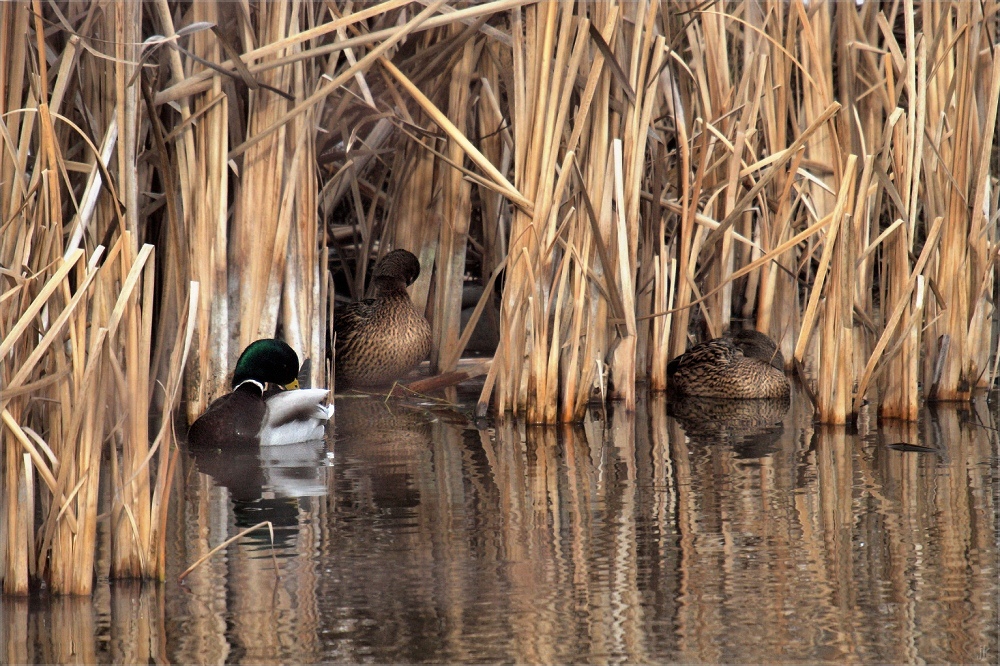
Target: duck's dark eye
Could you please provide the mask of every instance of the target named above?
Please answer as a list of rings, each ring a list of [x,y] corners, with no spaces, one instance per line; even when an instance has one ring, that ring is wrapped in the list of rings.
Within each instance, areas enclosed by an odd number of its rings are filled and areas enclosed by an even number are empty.
[[[406,280],[407,286],[412,285],[416,280],[419,276],[419,266],[414,270],[410,270],[407,276]]]

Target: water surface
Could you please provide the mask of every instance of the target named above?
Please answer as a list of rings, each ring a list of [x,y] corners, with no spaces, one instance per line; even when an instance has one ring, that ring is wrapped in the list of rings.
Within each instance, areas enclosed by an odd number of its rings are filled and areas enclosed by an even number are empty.
[[[186,453],[175,477],[168,552],[169,576],[162,586],[99,581],[93,598],[3,600],[0,662],[314,663],[319,662],[928,662],[997,663],[997,580],[998,424],[988,403],[926,409],[919,424],[888,424],[859,431],[813,425],[807,402],[720,404],[708,402],[675,404],[651,395],[634,415],[593,413],[583,426],[551,428],[473,423],[462,406],[363,399],[339,399],[331,439],[284,450]],[[264,519],[275,525],[274,547],[266,530],[255,531],[211,559],[178,584],[177,576],[204,552]]]

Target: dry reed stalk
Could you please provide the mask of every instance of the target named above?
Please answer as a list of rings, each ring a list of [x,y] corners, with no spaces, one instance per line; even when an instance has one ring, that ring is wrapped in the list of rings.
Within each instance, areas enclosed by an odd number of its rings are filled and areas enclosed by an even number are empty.
[[[669,246],[666,241],[666,222],[668,207],[663,204],[663,194],[666,189],[666,146],[660,141],[654,141],[650,148],[653,173],[649,178],[654,201],[645,209],[651,223],[645,224],[638,277],[639,293],[637,297],[638,313],[646,313],[669,309],[667,269],[669,258]],[[638,325],[637,369],[647,379],[650,390],[664,390],[667,384],[666,369],[670,318],[654,318],[649,326]]]
[[[27,514],[28,503],[27,498],[29,491],[33,494],[34,490],[23,485],[30,460],[27,454],[19,455],[18,447],[13,446],[9,439],[5,439],[5,447],[4,509],[4,549],[2,561],[3,565],[4,594],[17,595],[26,595],[29,590],[29,559],[30,545],[33,539],[33,517]],[[16,423],[15,416],[4,410],[3,419],[5,423],[9,421]]]
[[[531,204],[480,152],[464,135],[445,114],[440,111],[429,98],[425,95],[397,68],[390,61],[383,59],[382,64],[386,69],[401,85],[406,92],[413,96],[415,100],[432,119],[454,141],[462,148],[463,152],[469,156],[490,178],[501,193],[522,207],[530,210]]]
[[[484,156],[499,167],[502,172],[508,172],[512,158],[513,140],[495,93],[501,87],[501,58],[505,57],[496,44],[487,44],[481,67],[483,72],[480,91],[481,99],[477,109],[478,128]],[[489,275],[504,261],[507,254],[510,215],[509,210],[501,196],[490,188],[479,186],[478,191],[482,203],[481,212],[483,243],[483,256],[482,277]]]
[[[122,237],[124,245],[121,252],[119,279],[122,287],[110,316],[108,338],[108,351],[118,390],[130,398],[122,413],[122,453],[118,474],[114,472],[118,458],[112,455],[112,484],[116,491],[111,513],[112,527],[111,571],[113,576],[127,578],[152,577],[154,561],[149,558],[151,552],[150,477],[145,461],[149,448],[148,415],[150,410],[149,399],[149,370],[153,301],[154,268],[151,245],[145,245],[138,254],[133,254],[131,234],[126,232]],[[109,292],[115,287],[110,281],[106,284]],[[118,349],[125,351],[120,358]],[[121,325],[121,336],[116,336]]]
[[[785,2],[767,2],[764,18],[755,12],[750,15],[751,35],[747,41],[767,53],[764,93],[760,97],[760,133],[758,141],[764,155],[776,155],[787,146],[789,125],[780,119],[794,116],[794,77],[800,65],[786,46],[794,42],[789,32],[794,29],[787,16],[790,5]],[[785,254],[772,263],[762,267],[756,304],[755,328],[775,338],[787,359],[791,359],[795,341],[793,333],[799,329],[799,307],[775,307],[775,304],[798,305],[799,295],[794,273],[795,254]],[[788,168],[778,175],[766,190],[766,201],[777,201],[776,210],[768,206],[762,207],[758,220],[761,230],[762,244],[765,250],[778,245],[794,231],[797,202],[801,200],[802,192],[797,183],[797,176],[806,152],[800,151],[794,155]]]
[[[628,232],[631,280],[634,285],[634,312],[636,316],[648,313],[653,291],[645,286],[649,284],[654,271],[652,254],[657,243],[653,235],[659,212],[659,200],[655,196],[650,204],[641,195],[653,182],[647,172],[649,164],[647,146],[649,142],[651,118],[661,116],[662,97],[659,92],[659,74],[663,64],[665,40],[651,28],[656,16],[656,6],[651,4],[644,7],[636,6],[636,15],[630,19],[635,26],[630,39],[622,40],[623,45],[628,44],[629,83],[622,89],[629,103],[624,118],[624,162],[626,219],[629,223]],[[646,377],[650,326],[635,326],[634,353],[629,356],[626,372],[631,374],[631,384]],[[611,369],[612,377],[621,372],[615,360],[620,357],[616,348]],[[635,396],[624,401],[635,410]]]
[[[289,218],[288,214],[282,215],[282,192],[294,190],[288,171],[295,169],[286,158],[286,150],[295,151],[295,146],[289,146],[287,125],[281,124],[277,131],[267,131],[288,113],[288,101],[267,88],[248,91],[247,138],[252,139],[267,132],[265,136],[245,150],[240,176],[242,185],[238,193],[230,242],[228,246],[231,288],[237,291],[229,295],[238,305],[238,336],[235,348],[241,350],[260,337],[273,337],[280,284],[272,270],[279,258],[286,253]],[[261,44],[278,41],[286,37],[288,3],[281,2],[262,5],[254,41]],[[260,82],[279,90],[289,90],[292,70],[284,68],[263,73],[259,76]],[[280,57],[285,52],[279,51],[268,58]]]
[[[165,287],[169,292],[160,299],[170,309],[161,315],[157,339],[168,338],[180,321],[182,303],[179,289],[186,275],[199,282],[201,299],[196,325],[196,371],[188,374],[185,391],[188,417],[193,418],[203,411],[211,399],[225,389],[229,346],[229,310],[227,272],[227,200],[229,187],[226,142],[228,131],[228,97],[222,94],[222,81],[217,78],[212,81],[210,94],[191,103],[186,98],[177,102],[182,125],[197,115],[199,122],[184,127],[168,145],[162,146],[161,168],[170,227],[178,231],[164,246],[162,258],[167,276]],[[208,30],[194,33],[189,44],[191,52],[210,61],[217,61],[221,55],[219,40]],[[179,51],[167,48],[165,55],[170,65],[160,76],[175,82],[184,79],[185,72]],[[155,4],[155,14],[162,33],[169,39],[176,34],[168,4],[161,0]],[[216,3],[198,3],[192,7],[194,21],[215,23],[220,20]],[[158,375],[164,375],[164,357],[157,365]],[[154,136],[159,126],[158,118],[152,121]],[[152,119],[156,112],[150,106],[147,111]],[[196,71],[203,68],[199,63],[193,63]]]
[[[829,265],[829,284],[825,292],[820,358],[817,372],[818,378],[817,405],[819,422],[824,423],[843,424],[853,417],[852,396],[854,370],[853,337],[854,267],[853,214],[855,178],[857,157],[850,154],[846,162],[829,232],[824,241],[824,251],[808,307],[813,308],[813,299],[822,291],[825,274],[825,264]],[[808,339],[808,335],[800,335],[799,344]],[[808,318],[802,325],[807,326]]]
[[[570,242],[576,250],[576,260],[572,265],[572,310],[568,348],[564,351],[563,382],[559,420],[580,420],[597,382],[603,387],[608,346],[614,331],[623,329],[626,315],[620,292],[615,286],[615,265],[612,259],[610,210],[611,194],[609,175],[611,144],[608,129],[611,118],[611,76],[607,71],[618,43],[621,10],[618,6],[598,4],[590,7],[592,19],[589,69],[567,148],[585,156],[581,166],[580,159],[573,162],[580,220],[571,231]],[[610,313],[615,322],[608,322]]]
[[[37,562],[48,562],[35,556],[35,515],[24,513],[24,507],[33,504],[34,487],[29,482],[33,476],[23,464],[39,465],[40,475],[52,497],[42,494],[42,511],[52,515],[52,498],[58,498],[56,509],[61,509],[67,493],[65,467],[54,474],[56,453],[63,453],[57,445],[54,451],[36,435],[33,429],[22,426],[23,420],[31,418],[33,410],[27,400],[29,392],[12,393],[25,384],[56,335],[62,332],[78,299],[71,299],[68,279],[84,254],[78,249],[63,260],[61,241],[62,189],[58,173],[64,171],[48,105],[45,100],[23,115],[21,145],[26,152],[17,152],[13,172],[19,183],[34,183],[27,191],[20,191],[13,183],[4,188],[4,201],[24,201],[11,214],[12,230],[3,236],[15,242],[5,245],[0,265],[15,266],[21,270],[5,272],[15,286],[4,295],[9,304],[18,296],[21,307],[7,310],[0,324],[0,353],[4,358],[2,384],[4,391],[0,404],[3,411],[6,473],[8,538],[14,540],[4,545],[5,556],[4,587],[6,593],[26,594],[29,577],[38,576]],[[39,120],[37,157],[30,166],[25,156],[31,134],[28,117]],[[87,531],[80,532],[82,516],[70,509],[63,523],[86,542]],[[2,153],[12,155],[12,135],[5,131]],[[62,579],[53,586],[62,591],[73,591],[70,583]],[[65,365],[48,370],[67,376]],[[52,390],[53,384],[34,382],[36,387]],[[47,82],[43,78],[42,97],[47,100]],[[35,32],[40,41],[39,19],[36,15]],[[12,80],[7,92],[13,95],[15,87]],[[66,308],[53,320],[60,304]],[[66,558],[53,557],[57,563],[64,564]],[[90,280],[81,280],[84,292]]]
[[[441,221],[437,255],[433,331],[435,345],[431,355],[431,373],[447,372],[455,369],[462,350],[457,347],[460,331],[463,289],[471,210],[471,184],[464,179],[461,172],[439,163],[446,171],[440,180],[442,187],[437,216]],[[463,132],[468,132],[469,91],[475,64],[478,60],[480,47],[470,39],[465,44],[457,64],[452,68],[448,92],[448,115]],[[448,156],[453,163],[462,163],[464,155],[463,147],[451,140],[448,145]]]
[[[635,381],[636,334],[634,270],[635,262],[631,255],[632,247],[628,237],[629,225],[626,219],[626,204],[623,190],[622,145],[620,140],[615,139],[612,145],[612,161],[614,171],[613,190],[617,213],[616,220],[616,233],[613,237],[617,250],[616,263],[618,268],[617,287],[622,296],[625,318],[625,334],[620,338],[609,363],[612,381],[615,383],[617,396],[623,400],[627,411],[635,411]]]
[[[658,255],[654,256],[655,265],[654,286],[655,291],[652,306],[657,311],[673,311],[677,269],[677,263],[674,256],[675,246],[670,246],[662,246]],[[653,351],[650,360],[648,373],[650,389],[659,391],[667,388],[666,366],[669,360],[667,356],[669,336],[673,315],[654,318],[651,333],[651,344]]]
[[[676,107],[671,110],[676,122],[679,157],[678,179],[680,180],[678,196],[682,209],[678,223],[679,229],[677,236],[678,283],[674,288],[676,294],[675,307],[677,316],[673,318],[668,357],[673,358],[683,353],[687,345],[688,332],[696,256],[692,257],[694,234],[695,204],[700,195],[705,163],[704,154],[708,133],[703,133],[703,139],[699,144],[699,165],[696,173],[692,179],[690,168],[693,163],[686,118],[681,115],[681,110]]]
[[[247,71],[252,75],[287,65],[296,60],[321,57],[349,49],[387,41],[396,36],[401,36],[399,26],[380,29],[281,58],[269,58],[277,52],[289,48],[298,43],[313,39],[374,16],[390,14],[402,4],[399,0],[389,0],[379,4],[362,8],[357,11],[316,27],[249,51],[240,55],[244,63],[252,63],[247,66]],[[405,32],[423,32],[462,21],[493,14],[531,3],[532,0],[495,0],[414,22]],[[168,103],[205,91],[211,86],[210,79],[217,74],[205,71],[190,77],[158,93],[155,99],[157,105]],[[220,68],[228,73],[233,72],[234,64],[230,59],[220,64]],[[447,5],[433,3],[442,9]]]
[[[0,183],[19,183],[21,187],[11,186],[0,187],[0,222],[6,224],[20,205],[25,195],[23,173],[16,150],[19,143],[19,119],[6,115],[8,111],[19,108],[24,90],[23,86],[26,57],[27,40],[21,37],[27,33],[31,7],[26,3],[4,3],[0,8],[0,29],[3,35],[3,42],[11,46],[0,50],[0,110],[0,127],[3,127],[5,150],[0,151]],[[0,244],[5,256],[10,256],[15,236],[4,232],[0,237]]]
[[[561,227],[566,229],[565,244],[560,242],[564,252],[558,288],[559,297],[556,314],[560,325],[553,330],[564,339],[558,357],[554,346],[549,352],[549,370],[558,385],[550,383],[553,399],[558,399],[558,421],[565,422],[580,419],[592,389],[595,365],[603,366],[608,327],[598,316],[607,306],[590,280],[604,284],[604,297],[619,294],[613,285],[613,275],[606,242],[601,238],[595,238],[595,233],[600,234],[588,194],[581,190],[578,200],[584,205],[568,209]],[[591,141],[592,137],[579,141],[582,131],[591,116],[595,95],[607,94],[607,89],[598,90],[599,61],[604,58],[599,49],[592,48],[593,59],[580,107],[575,118],[566,156],[557,188],[566,188],[571,183],[577,187],[586,185],[576,158],[577,151],[584,155],[605,154],[606,145]],[[606,43],[614,38],[614,26],[619,14],[612,7],[604,16],[594,11],[593,20],[604,26],[598,35]],[[603,253],[599,266],[592,260],[598,252]],[[596,272],[591,276],[589,266]],[[573,176],[568,172],[571,165]]]
[[[125,425],[123,455],[129,469],[134,471],[148,440],[137,446],[133,444],[137,420],[141,437],[145,430],[147,409],[131,409],[139,418],[107,412],[106,395],[124,397],[137,390],[148,396],[149,348],[148,344],[151,321],[152,266],[147,267],[145,294],[148,316],[142,317],[127,301],[136,299],[142,265],[125,276],[119,268],[127,258],[128,234],[123,235],[99,269],[99,250],[84,267],[79,249],[67,264],[78,269],[76,292],[59,289],[41,293],[36,301],[48,299],[47,309],[56,307],[60,296],[69,297],[56,318],[38,327],[46,334],[32,346],[21,334],[23,327],[15,327],[4,339],[3,347],[11,350],[21,337],[20,349],[31,350],[12,375],[5,378],[4,421],[9,431],[26,451],[46,484],[42,494],[44,519],[36,537],[29,521],[27,548],[35,549],[40,566],[30,574],[46,578],[56,593],[87,594],[92,584],[100,458],[108,419]],[[148,497],[134,491],[149,486],[133,471],[130,483],[118,491],[139,521],[128,530],[151,527],[140,502]],[[22,426],[19,422],[30,418],[26,402],[39,393],[49,393],[52,401],[43,410],[56,418],[43,427]],[[38,389],[18,393],[12,392],[47,367],[68,369],[58,375],[60,382],[34,382]],[[106,343],[120,330],[127,341],[114,353]],[[43,307],[26,307],[24,317],[32,320]],[[123,353],[128,380],[120,370],[122,364],[111,356]],[[123,289],[115,309],[110,307],[117,288]],[[63,339],[69,347],[68,353],[52,342]],[[8,569],[4,581],[21,580]],[[34,429],[44,433],[49,427],[47,443]],[[136,328],[136,334],[130,337],[124,327]],[[153,248],[147,246],[141,256],[149,257]],[[87,322],[101,322],[102,326],[87,326]]]
[[[653,29],[656,16],[656,6],[652,3],[647,6],[645,16],[634,16],[634,29],[629,50],[629,81],[625,92],[630,94],[631,103],[623,119],[623,199],[618,202],[619,214],[625,223],[628,253],[626,265],[630,286],[622,285],[625,307],[627,335],[636,336],[631,342],[626,338],[612,357],[609,370],[623,396],[628,411],[635,410],[634,388],[638,372],[645,369],[646,349],[640,348],[635,316],[648,312],[648,300],[636,299],[641,286],[639,278],[639,238],[647,236],[643,227],[655,227],[658,221],[651,218],[652,210],[641,205],[640,194],[647,182],[647,144],[651,119],[660,115],[659,73],[663,65],[665,52],[665,39]],[[648,265],[652,263],[651,248],[644,250]]]
[[[434,225],[426,222],[429,211],[436,207],[434,181],[435,157],[430,151],[418,146],[411,150],[406,150],[399,163],[403,166],[403,176],[394,183],[398,190],[390,195],[393,201],[397,224],[386,229],[387,233],[391,233],[391,247],[411,249],[418,257],[422,268],[419,278],[410,289],[412,298],[418,310],[423,312],[427,304],[433,272],[428,268],[434,264],[437,252],[437,244],[434,238]],[[441,220],[435,216],[430,220],[441,226]]]
[[[904,346],[904,354],[891,360],[880,384],[880,414],[888,418],[901,418],[909,420],[917,420],[917,367],[910,362],[919,360],[913,353],[919,349],[916,338],[923,321],[910,321],[913,314],[906,304],[910,303],[913,295],[905,287],[911,268],[911,250],[912,240],[906,232],[906,228],[903,224],[898,232],[888,242],[884,269],[886,273],[888,287],[885,298],[882,302],[894,309],[898,306],[903,308],[899,326],[906,337],[900,341]]]
[[[910,300],[911,294],[905,291],[905,283],[909,274],[917,212],[915,196],[921,173],[920,147],[924,133],[922,122],[926,99],[922,93],[926,79],[925,42],[921,42],[919,69],[921,85],[918,90],[917,63],[910,5],[906,8],[905,31],[906,68],[904,89],[915,103],[908,105],[905,122],[901,122],[903,115],[899,108],[890,115],[884,134],[885,140],[878,165],[879,173],[891,171],[895,177],[893,184],[886,178],[882,180],[883,186],[889,188],[889,201],[898,207],[896,213],[906,225],[886,244],[883,256],[883,270],[889,284],[881,303],[895,307],[899,298]],[[917,335],[922,322],[915,320],[911,326],[911,313],[903,306],[901,325],[905,336],[901,341],[907,352],[888,361],[880,403],[880,413],[886,417],[916,419],[917,383],[916,371]],[[885,37],[891,43],[890,50],[902,53],[889,32]]]
[[[106,440],[116,446],[112,458],[119,474],[112,539],[115,563],[112,575],[153,575],[155,570],[144,565],[163,544],[155,537],[165,516],[164,494],[169,487],[171,439],[162,440],[156,487],[151,492],[147,419],[154,385],[150,376],[155,301],[152,245],[139,250],[137,229],[146,225],[137,203],[140,189],[149,190],[149,171],[136,165],[141,120],[135,71],[139,5],[115,6],[100,22],[83,15],[80,35],[70,38],[47,78],[44,59],[38,97],[20,80],[5,78],[0,111],[0,159],[7,178],[0,190],[4,218],[0,255],[3,283],[0,292],[0,343],[3,423],[3,511],[11,523],[4,535],[3,581],[6,592],[25,593],[29,579],[46,579],[55,593],[88,594],[93,582],[100,463]],[[79,40],[106,35],[109,60],[77,60]],[[41,24],[43,8],[35,6],[34,32],[11,42],[47,50]],[[24,63],[6,62],[5,73],[25,72]],[[178,356],[170,367],[177,382],[184,360]],[[40,519],[22,509],[31,506],[37,494]],[[28,53],[17,47],[3,56],[24,59]],[[66,92],[78,84],[80,93],[68,106]],[[168,414],[176,407],[176,394],[163,404]],[[111,87],[104,89],[87,84],[101,77]],[[113,240],[108,253],[95,239]],[[96,142],[82,127],[103,138]]]
[[[620,375],[618,389],[634,399],[635,327],[633,299],[638,236],[638,195],[643,176],[645,131],[631,130],[627,165],[621,148],[613,161],[605,130],[579,140],[592,122],[608,128],[607,101],[611,91],[607,72],[601,84],[605,54],[586,40],[588,25],[572,19],[572,13],[554,4],[513,13],[513,110],[515,186],[526,196],[535,198],[531,216],[525,209],[516,211],[511,230],[507,283],[533,285],[506,292],[501,315],[501,363],[494,364],[498,408],[524,412],[530,422],[578,419],[591,392],[594,362],[603,363],[606,330],[602,300],[613,294],[625,323],[631,318],[632,324],[613,366]],[[593,221],[593,212],[571,209],[560,215],[558,207],[579,180],[567,177],[576,169],[574,155],[585,155],[585,172],[602,211]],[[573,82],[588,51],[592,62],[580,107],[570,126],[567,117]],[[594,7],[593,21],[603,28],[596,37],[606,43],[614,43],[617,10]],[[652,52],[655,68],[661,53],[643,41],[642,55],[634,55],[632,77],[648,78],[646,54]],[[647,124],[655,94],[634,105],[629,121],[634,128]],[[607,185],[618,164],[618,223],[611,223],[612,188]],[[561,128],[572,126],[568,148],[560,148]],[[589,267],[598,253],[604,258],[600,266]],[[552,70],[537,64],[554,59]],[[484,397],[492,388],[491,378],[484,390]],[[616,245],[616,254],[605,250]]]
[[[435,0],[435,4],[424,10],[408,23],[392,30],[390,36],[360,60],[352,64],[326,84],[320,87],[307,98],[300,101],[285,113],[275,117],[269,125],[263,126],[254,135],[232,149],[229,154],[230,160],[239,157],[263,141],[270,138],[273,133],[283,130],[288,122],[300,114],[312,109],[316,104],[323,101],[341,86],[368,68],[387,51],[397,45],[399,41],[423,22],[431,11],[444,0]],[[286,59],[275,59],[275,67],[292,64],[296,58],[290,61]],[[281,89],[270,88],[275,92]]]
[[[497,403],[502,411],[509,407],[517,413],[522,411],[530,422],[555,422],[558,401],[560,332],[558,308],[564,302],[565,292],[556,289],[562,275],[568,277],[568,264],[554,255],[559,217],[559,206],[568,183],[573,153],[566,154],[557,178],[558,147],[563,127],[567,127],[569,95],[582,59],[587,25],[554,2],[528,8],[523,17],[519,9],[512,14],[514,77],[512,95],[514,135],[514,188],[532,203],[515,211],[510,234],[507,280],[522,287],[505,291],[501,312],[501,340],[498,355],[507,362],[496,365]],[[551,68],[540,65],[555,60]],[[564,276],[561,281],[564,289],[567,283]]]
[[[990,291],[997,293],[997,280],[996,249],[1000,240],[997,211],[1000,207],[997,203],[1000,179],[993,177],[995,171],[1000,170],[996,153],[998,136],[997,123],[1000,106],[1000,44],[994,44],[992,55],[992,75],[990,79],[989,93],[986,99],[981,142],[975,160],[972,182],[973,194],[971,198],[969,240],[971,258],[972,290],[971,300],[972,314],[968,324],[969,347],[968,379],[974,389],[996,385],[987,375],[990,351],[990,320],[996,321],[997,304],[995,297],[991,300]],[[987,200],[987,192],[992,188],[992,212]],[[1000,359],[1000,350],[993,351]],[[989,258],[993,248],[993,260]]]
[[[925,387],[934,384],[931,400],[968,400],[972,386],[978,382],[985,355],[983,316],[989,307],[979,286],[995,274],[984,252],[990,237],[996,238],[996,224],[982,225],[979,209],[973,212],[969,206],[986,176],[975,167],[985,162],[982,156],[990,150],[982,140],[994,134],[995,127],[985,127],[982,121],[995,116],[995,107],[984,116],[980,112],[989,99],[996,99],[996,51],[987,51],[993,59],[981,57],[986,33],[982,6],[958,2],[922,6],[925,33],[932,26],[942,26],[929,46],[927,61],[935,64],[927,84],[927,118],[934,119],[947,117],[953,130],[946,134],[938,124],[931,133],[930,147],[938,168],[928,169],[927,188],[937,194],[925,202],[926,217],[945,215],[948,221],[941,238],[940,256],[934,281],[945,302],[930,305],[927,315],[935,320],[925,339],[930,343],[946,335],[951,343],[938,381],[932,381],[933,354],[928,353],[924,368]]]
[[[920,255],[910,273],[905,286],[886,321],[885,327],[861,375],[855,397],[855,411],[859,408],[871,380],[875,366],[881,357],[888,344],[890,337],[896,329],[910,302],[909,298],[903,295],[913,293],[920,277],[925,269],[931,256],[934,252],[942,232],[944,218],[938,217],[931,228]]]
[[[325,340],[325,332],[321,322],[321,303],[319,297],[322,274],[319,260],[326,238],[319,238],[316,220],[319,185],[313,166],[316,162],[316,110],[309,109],[294,118],[289,124],[289,144],[294,147],[288,179],[283,196],[281,214],[289,228],[286,244],[288,254],[279,256],[271,276],[271,284],[281,283],[281,320],[284,325],[284,337],[302,358],[312,359],[309,386],[318,386],[322,376],[322,360],[326,355],[322,345]],[[292,68],[291,91],[297,101],[306,98],[310,82],[317,78],[313,62],[297,62]],[[289,31],[294,33],[306,27],[300,25],[300,14],[292,11]]]
[[[130,233],[134,245],[133,250],[137,250],[140,241],[139,226],[139,170],[135,168],[135,157],[138,153],[138,137],[141,118],[139,112],[141,94],[135,78],[141,49],[141,3],[124,3],[114,4],[114,92],[116,100],[115,111],[120,131],[117,154],[118,191],[125,215],[125,227]]]
[[[804,3],[799,0],[790,4],[791,20],[798,22],[802,57],[803,73],[810,79],[810,85],[803,86],[802,119],[807,125],[834,102],[833,80],[833,52],[825,38],[832,33],[832,6],[818,6],[807,11]],[[806,143],[806,158],[824,167],[829,172],[817,175],[817,181],[810,186],[810,195],[818,217],[823,217],[832,210],[835,203],[833,188],[837,181],[844,182],[839,172],[846,154],[838,144],[837,127],[833,124],[822,126]]]
[[[752,67],[745,67],[743,83],[733,84],[728,56],[728,43],[725,25],[727,16],[717,11],[709,10],[698,14],[698,20],[691,23],[687,29],[690,43],[699,45],[693,50],[695,72],[702,87],[701,94],[708,104],[703,111],[706,123],[702,130],[725,137],[725,141],[711,143],[712,148],[729,149],[728,167],[720,163],[720,171],[708,168],[703,186],[707,189],[724,188],[724,194],[715,205],[707,204],[705,210],[718,209],[722,218],[732,212],[741,183],[735,176],[739,169],[745,142],[745,130],[750,120],[749,110],[745,108],[746,83]],[[717,337],[729,328],[733,287],[726,279],[733,270],[732,230],[727,228],[709,250],[718,250],[718,261],[711,261],[703,271],[706,275],[703,288],[707,291],[723,286],[705,305],[705,323],[709,337]],[[730,115],[732,110],[744,108],[735,122]],[[710,160],[714,150],[703,157]],[[707,247],[703,244],[699,246],[703,250]]]

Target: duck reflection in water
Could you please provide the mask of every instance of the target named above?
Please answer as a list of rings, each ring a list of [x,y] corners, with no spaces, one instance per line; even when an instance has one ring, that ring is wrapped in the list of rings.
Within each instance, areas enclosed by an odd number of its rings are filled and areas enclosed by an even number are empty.
[[[211,476],[217,485],[227,489],[233,502],[237,527],[247,527],[269,519],[275,526],[288,526],[297,524],[300,498],[324,496],[327,492],[327,475],[330,468],[327,464],[326,444],[323,439],[276,446],[240,445],[223,448],[188,444],[188,451],[200,472]]]
[[[732,447],[738,458],[750,459],[768,456],[777,450],[777,443],[784,431],[783,419],[790,406],[789,396],[768,399],[736,400],[706,397],[684,396],[667,402],[667,414],[678,421],[690,441],[700,445],[728,445]]]
[[[336,446],[338,465],[338,481],[348,482],[353,502],[389,516],[412,514],[412,509],[421,503],[420,486],[422,477],[432,456],[431,425],[422,407],[403,401],[385,401],[377,396],[344,396],[337,399]]]

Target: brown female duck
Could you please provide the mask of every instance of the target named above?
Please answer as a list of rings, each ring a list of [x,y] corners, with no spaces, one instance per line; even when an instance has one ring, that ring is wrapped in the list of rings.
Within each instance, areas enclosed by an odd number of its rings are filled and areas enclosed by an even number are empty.
[[[398,249],[389,253],[375,266],[369,291],[372,297],[340,308],[335,313],[335,363],[337,388],[371,388],[389,385],[412,370],[429,354],[431,347],[431,330],[427,321],[415,308],[406,289],[419,277],[420,265],[416,256],[406,250]]]
[[[676,392],[686,395],[736,399],[777,398],[788,396],[790,389],[789,382],[784,373],[784,358],[774,342],[767,336],[754,330],[744,330],[731,337],[721,337],[696,345],[668,363],[667,370],[669,384]]]

